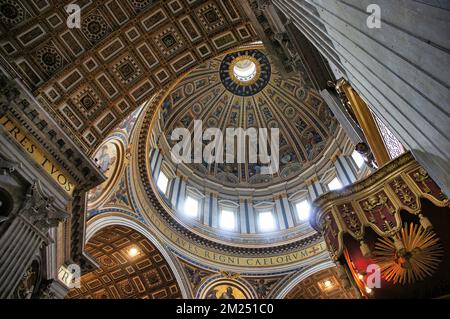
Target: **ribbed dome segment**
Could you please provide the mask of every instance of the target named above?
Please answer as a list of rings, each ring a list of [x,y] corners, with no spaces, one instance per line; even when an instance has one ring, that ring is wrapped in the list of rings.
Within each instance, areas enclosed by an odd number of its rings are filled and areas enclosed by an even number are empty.
[[[257,128],[280,128],[280,169],[275,175],[260,175],[261,163],[238,163],[190,164],[191,169],[197,174],[223,184],[245,187],[266,186],[270,183],[278,183],[297,176],[318,159],[335,134],[338,124],[325,103],[317,92],[308,87],[305,80],[299,77],[284,80],[270,62],[270,58],[264,50],[242,50],[212,60],[198,68],[176,86],[163,103],[161,125],[169,144],[174,145],[170,138],[172,131],[176,128],[187,128],[193,133],[195,120],[203,120],[203,130],[210,128],[218,128],[225,132],[227,128]],[[250,80],[243,79],[249,70],[253,72],[253,63],[256,69],[256,74],[249,74]],[[236,69],[241,72],[236,79]],[[204,147],[210,142],[205,140]]]

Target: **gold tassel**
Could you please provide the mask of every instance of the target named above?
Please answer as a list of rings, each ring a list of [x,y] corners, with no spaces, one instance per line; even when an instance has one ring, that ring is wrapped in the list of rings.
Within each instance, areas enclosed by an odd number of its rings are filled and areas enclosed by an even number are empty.
[[[366,258],[371,256],[371,254],[372,254],[370,249],[368,245],[363,241],[361,241],[360,244],[360,249],[363,256],[366,257]]]
[[[424,214],[419,214],[420,222],[421,226],[427,231],[429,231],[433,229],[433,226],[429,219],[426,217],[422,215]]]

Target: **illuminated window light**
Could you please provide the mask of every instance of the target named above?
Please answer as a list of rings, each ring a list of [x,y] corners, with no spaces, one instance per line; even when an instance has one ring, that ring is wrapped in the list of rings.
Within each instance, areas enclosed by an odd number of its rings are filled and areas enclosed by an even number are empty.
[[[185,201],[184,210],[185,215],[192,218],[198,217],[199,203],[199,201],[190,196],[187,196]]]
[[[267,212],[263,212],[259,213],[258,217],[258,221],[259,229],[262,232],[267,232],[275,230],[276,225],[274,217],[272,212],[268,211]]]
[[[356,151],[353,151],[352,155],[351,155],[354,161],[358,168],[362,168],[364,166],[365,162],[365,161],[362,155]]]
[[[309,202],[306,200],[304,200],[296,204],[296,208],[298,217],[300,221],[305,221],[309,220],[311,207],[310,206]]]
[[[343,186],[339,179],[336,176],[328,185],[329,190],[331,191],[341,189]]]
[[[248,59],[244,59],[236,63],[233,70],[235,76],[239,81],[244,82],[248,82],[252,80],[256,75],[257,71],[257,67],[255,63],[252,61]]]
[[[236,227],[235,214],[233,211],[229,210],[222,210],[220,215],[220,219],[219,223],[220,227],[221,228],[225,230],[234,231]]]
[[[168,189],[169,180],[167,176],[162,172],[160,172],[157,182],[157,186],[160,191],[164,194],[166,194]]]

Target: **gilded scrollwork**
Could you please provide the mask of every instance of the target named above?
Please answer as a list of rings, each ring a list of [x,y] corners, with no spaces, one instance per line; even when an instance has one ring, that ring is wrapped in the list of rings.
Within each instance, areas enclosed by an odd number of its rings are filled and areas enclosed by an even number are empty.
[[[385,206],[388,200],[387,196],[386,196],[383,194],[379,194],[378,196],[372,195],[374,196],[370,196],[367,200],[363,202],[363,209],[366,211],[371,212],[376,208],[382,207]]]
[[[364,241],[364,227],[370,227],[380,236],[384,238],[391,238],[401,231],[402,221],[399,210],[405,209],[410,213],[419,217],[419,221],[423,228],[429,231],[432,227],[430,222],[421,209],[420,198],[430,199],[435,205],[442,207],[448,206],[449,202],[447,198],[428,174],[414,159],[408,152],[389,163],[367,178],[347,187],[340,191],[330,192],[318,198],[314,203],[316,216],[313,220],[312,224],[315,229],[321,232],[331,254],[334,259],[339,258],[344,249],[340,234],[344,232],[350,233],[355,239]],[[330,207],[336,207],[336,216],[331,213]]]
[[[356,213],[354,208],[353,208],[352,204],[348,203],[343,204],[338,206],[338,211],[349,233],[354,236],[356,240],[361,240],[363,235],[363,224]]]
[[[440,206],[446,206],[449,202],[448,198],[442,191],[429,175],[426,170],[420,167],[412,171],[408,174],[414,186],[418,188],[418,189],[424,196],[431,200],[436,204]]]
[[[398,228],[398,224],[395,217],[396,209],[389,198],[385,191],[381,191],[381,192],[368,196],[366,200],[360,201],[360,205],[368,222],[372,224],[371,226],[377,228],[378,232],[386,233],[390,233],[394,230]]]
[[[338,225],[332,214],[330,209],[323,217],[321,221],[321,226],[325,241],[329,249],[332,256],[338,255],[339,247],[341,246],[339,243],[339,236],[340,230]]]
[[[429,180],[429,176],[427,172],[422,168],[421,167],[418,171],[412,174],[414,179],[421,187],[421,189],[424,193],[431,194],[431,190],[427,185],[427,181]]]
[[[418,201],[415,194],[413,192],[402,177],[398,176],[393,179],[393,180],[389,182],[389,185],[396,195],[399,201],[404,205],[409,208],[413,210],[417,210],[419,207]]]

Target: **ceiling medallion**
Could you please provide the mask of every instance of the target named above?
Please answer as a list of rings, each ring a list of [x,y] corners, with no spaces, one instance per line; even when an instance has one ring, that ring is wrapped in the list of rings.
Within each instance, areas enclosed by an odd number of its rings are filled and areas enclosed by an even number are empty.
[[[267,57],[260,50],[245,50],[226,55],[221,64],[220,69],[220,77],[223,84],[227,89],[229,91],[238,96],[251,96],[263,90],[270,81],[271,73],[271,66]]]

